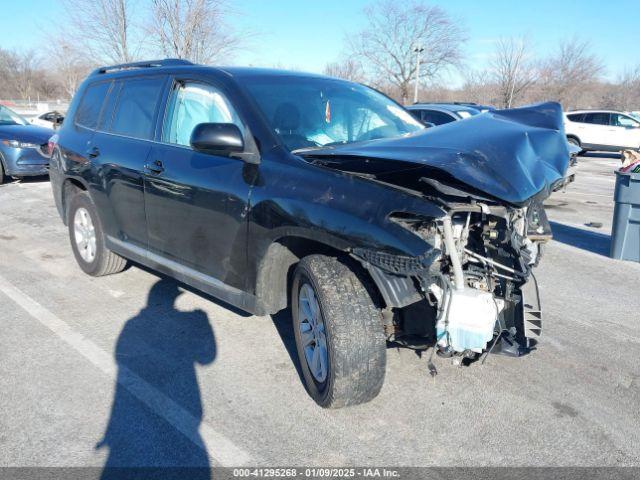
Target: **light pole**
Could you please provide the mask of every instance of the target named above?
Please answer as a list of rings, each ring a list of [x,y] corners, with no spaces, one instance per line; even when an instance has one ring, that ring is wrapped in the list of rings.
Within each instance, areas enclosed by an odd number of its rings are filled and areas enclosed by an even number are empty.
[[[419,44],[413,50],[416,54],[416,73],[415,82],[414,99],[414,103],[418,103],[419,83],[421,54],[425,49]]]

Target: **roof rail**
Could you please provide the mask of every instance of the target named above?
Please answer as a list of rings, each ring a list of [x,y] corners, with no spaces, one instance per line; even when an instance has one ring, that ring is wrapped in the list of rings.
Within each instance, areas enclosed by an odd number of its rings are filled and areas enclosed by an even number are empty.
[[[151,68],[155,67],[189,65],[193,65],[193,63],[187,60],[181,59],[164,59],[162,60],[156,60],[136,62],[100,67],[96,69],[92,72],[92,75],[103,74],[110,72],[132,69]]]

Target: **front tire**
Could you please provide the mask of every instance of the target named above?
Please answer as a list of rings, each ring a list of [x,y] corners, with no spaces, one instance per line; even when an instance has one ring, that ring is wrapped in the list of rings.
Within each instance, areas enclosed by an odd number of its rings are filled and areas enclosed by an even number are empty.
[[[327,408],[336,408],[364,403],[376,397],[383,385],[386,365],[386,345],[381,314],[365,287],[353,270],[335,258],[322,255],[312,255],[302,259],[295,270],[292,286],[292,312],[297,349],[306,388],[312,398],[321,406]]]
[[[103,230],[97,211],[91,199],[87,193],[83,191],[75,194],[69,202],[67,221],[72,249],[77,262],[81,269],[89,275],[97,277],[122,272],[125,268],[127,263],[125,259],[106,248]]]

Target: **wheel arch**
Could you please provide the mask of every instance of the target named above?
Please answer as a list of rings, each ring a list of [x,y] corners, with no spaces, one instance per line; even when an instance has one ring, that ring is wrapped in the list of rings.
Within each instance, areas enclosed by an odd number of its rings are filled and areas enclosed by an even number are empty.
[[[310,255],[319,254],[337,258],[351,268],[369,292],[375,304],[382,308],[383,304],[381,295],[369,272],[357,261],[351,257],[348,251],[320,241],[300,236],[284,236],[272,242],[267,249],[258,267],[256,282],[256,296],[260,303],[264,306],[267,313],[274,314],[290,306],[290,288],[296,266],[301,259]]]
[[[578,142],[579,146],[582,146],[582,142],[580,138],[575,134],[571,133],[573,134],[568,134],[566,135],[567,139],[571,138],[576,140]]]
[[[80,191],[88,191],[87,185],[82,181],[76,178],[66,178],[62,185],[61,193],[61,198],[62,218],[65,225],[67,224],[67,209],[69,200],[74,193]]]

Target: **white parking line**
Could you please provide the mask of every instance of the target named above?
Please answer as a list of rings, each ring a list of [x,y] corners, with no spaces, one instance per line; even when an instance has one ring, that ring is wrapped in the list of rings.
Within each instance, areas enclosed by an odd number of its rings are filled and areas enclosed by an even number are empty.
[[[613,194],[610,195],[596,194],[589,192],[584,192],[578,191],[575,189],[573,189],[569,192],[567,192],[567,195],[586,195],[592,197],[599,197],[606,198],[613,202]],[[557,200],[562,199],[562,197],[558,196],[559,197],[555,197],[552,199]]]
[[[212,460],[222,466],[236,466],[250,464],[251,456],[233,443],[226,437],[192,415],[177,403],[124,366],[117,366],[112,356],[33,299],[0,276],[0,291],[35,319],[49,329],[67,344],[78,352],[110,378],[118,382],[140,401],[198,446],[209,453]],[[198,424],[200,436],[193,432],[198,432]]]

